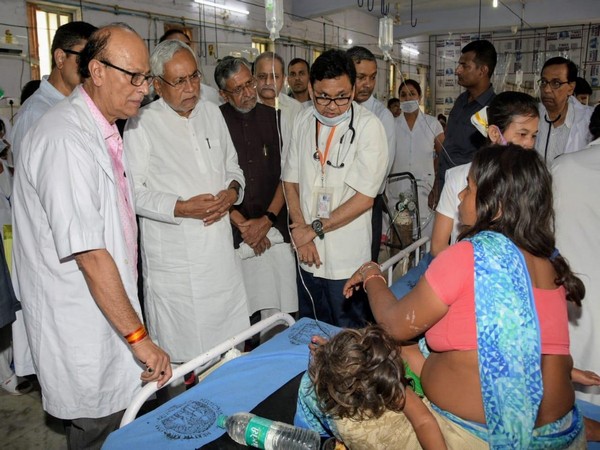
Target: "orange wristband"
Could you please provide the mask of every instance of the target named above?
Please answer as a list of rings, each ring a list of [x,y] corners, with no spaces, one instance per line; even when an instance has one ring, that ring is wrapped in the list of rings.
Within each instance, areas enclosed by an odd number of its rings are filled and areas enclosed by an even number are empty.
[[[124,336],[124,337],[130,346],[140,341],[146,337],[148,335],[144,325],[141,325],[140,327],[133,332],[128,334],[129,335]]]
[[[366,286],[367,282],[374,278],[378,278],[384,281],[385,284],[386,282],[386,280],[384,276],[380,274],[373,274],[369,276],[363,281],[363,289],[367,292]]]

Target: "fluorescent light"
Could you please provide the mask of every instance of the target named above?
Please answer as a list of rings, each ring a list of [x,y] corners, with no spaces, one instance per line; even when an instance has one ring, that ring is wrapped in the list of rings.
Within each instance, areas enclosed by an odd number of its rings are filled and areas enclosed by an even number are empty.
[[[228,11],[235,12],[246,15],[250,15],[248,10],[236,7],[223,5],[215,3],[211,1],[205,0],[194,0],[196,3],[204,5],[210,6]]]
[[[415,56],[419,55],[421,53],[416,48],[405,45],[402,45],[401,47],[401,51],[409,54]]]
[[[492,6],[495,8],[499,7],[498,6],[498,0],[493,0]]]
[[[347,41],[348,45],[352,45],[353,44],[353,40],[350,38],[351,39],[347,39]]]

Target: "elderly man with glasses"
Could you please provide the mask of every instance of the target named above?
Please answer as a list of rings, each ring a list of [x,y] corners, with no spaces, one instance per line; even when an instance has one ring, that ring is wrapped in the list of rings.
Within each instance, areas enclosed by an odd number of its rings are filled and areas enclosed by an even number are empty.
[[[22,153],[17,162],[14,192],[14,282],[17,295],[22,303],[24,319],[34,361],[43,394],[43,407],[49,414],[65,420],[69,449],[98,449],[108,434],[118,427],[122,414],[144,382],[156,381],[162,386],[172,374],[169,355],[150,340],[143,324],[137,293],[137,233],[130,173],[115,120],[132,117],[137,113],[152,78],[149,74],[148,53],[144,42],[134,30],[123,24],[113,24],[95,31],[79,55],[79,73],[84,81],[69,97],[55,106],[37,122],[23,140]]]
[[[226,57],[215,68],[215,80],[226,103],[220,107],[237,151],[240,165],[246,176],[245,199],[231,210],[234,245],[241,262],[248,295],[249,315],[260,312],[262,320],[278,311],[297,312],[295,265],[290,243],[287,214],[281,181],[282,142],[285,138],[281,131],[281,110],[257,102],[257,83],[245,59]]]
[[[292,235],[300,265],[298,288],[300,316],[313,317],[341,327],[360,327],[371,318],[364,294],[360,300],[345,301],[342,291],[343,285],[361,263],[370,260],[372,235],[371,220],[373,202],[385,178],[388,164],[388,151],[386,134],[380,120],[366,108],[353,101],[355,95],[356,69],[351,57],[344,51],[330,50],[323,53],[311,67],[310,76],[312,107],[304,111],[293,130],[292,143],[283,173],[284,186],[290,214]]]
[[[561,154],[574,152],[583,149],[593,139],[588,129],[593,108],[581,104],[573,95],[577,77],[577,66],[571,61],[562,57],[553,57],[546,61],[542,69],[541,77],[538,81],[541,101],[539,105],[540,115],[539,131],[537,136],[535,148],[545,160],[547,165],[551,167],[555,159]]]
[[[228,216],[230,207],[243,199],[244,178],[228,129],[217,106],[210,102],[200,101],[202,75],[192,48],[177,40],[165,40],[156,47],[149,58],[154,81],[154,87],[161,99],[142,107],[139,116],[128,121],[124,135],[125,148],[132,172],[135,191],[136,211],[140,218],[141,247],[145,308],[150,336],[170,353],[173,362],[183,363],[249,327],[246,295],[239,262],[234,253],[231,227]]]

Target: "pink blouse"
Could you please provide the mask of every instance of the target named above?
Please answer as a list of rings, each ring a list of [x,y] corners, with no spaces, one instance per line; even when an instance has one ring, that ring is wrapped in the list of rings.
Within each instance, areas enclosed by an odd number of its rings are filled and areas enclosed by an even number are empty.
[[[474,295],[474,259],[472,243],[466,241],[462,241],[439,254],[430,265],[425,275],[426,279],[436,294],[449,308],[447,314],[426,332],[427,343],[436,352],[477,349],[477,340]],[[541,330],[542,354],[566,355],[570,354],[566,294],[564,286],[551,290],[534,288],[533,293]]]

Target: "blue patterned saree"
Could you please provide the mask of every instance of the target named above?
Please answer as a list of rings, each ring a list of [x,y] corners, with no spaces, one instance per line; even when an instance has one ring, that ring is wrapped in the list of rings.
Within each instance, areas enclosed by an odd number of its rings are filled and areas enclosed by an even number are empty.
[[[541,370],[541,347],[540,328],[534,302],[532,286],[524,257],[517,247],[506,237],[499,233],[484,231],[469,239],[474,249],[475,304],[480,381],[487,427],[487,440],[491,449],[518,449],[537,448],[539,443],[534,428],[543,393]],[[551,448],[558,448],[573,441],[581,427],[563,427],[564,433],[553,434]]]

